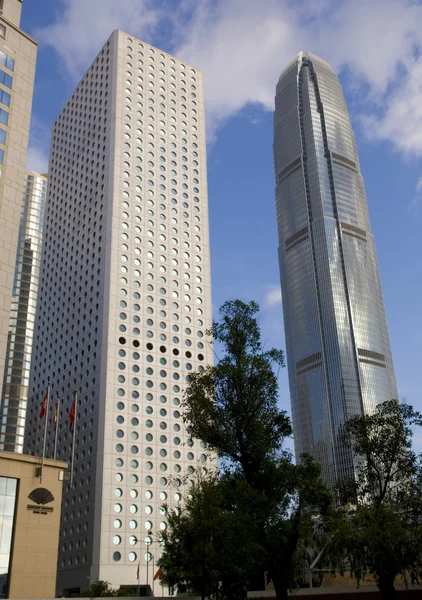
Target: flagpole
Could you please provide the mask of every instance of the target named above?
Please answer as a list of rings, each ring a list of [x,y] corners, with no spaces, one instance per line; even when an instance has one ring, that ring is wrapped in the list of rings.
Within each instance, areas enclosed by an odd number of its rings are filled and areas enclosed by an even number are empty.
[[[45,457],[46,443],[47,428],[48,418],[49,405],[50,395],[50,385],[48,385],[47,392],[47,399],[46,410],[45,419],[44,432],[43,447],[42,460],[40,474],[40,483],[42,483],[42,478],[44,462]]]
[[[74,395],[75,411],[73,425],[73,433],[72,448],[71,465],[71,469],[70,488],[72,488],[73,482],[74,467],[75,445],[76,432],[77,416],[77,393],[75,390]]]
[[[58,435],[58,425],[59,417],[60,403],[60,399],[58,399],[57,404],[57,409],[56,407],[57,412],[55,415],[55,434],[54,453],[54,460],[56,460],[57,449]]]

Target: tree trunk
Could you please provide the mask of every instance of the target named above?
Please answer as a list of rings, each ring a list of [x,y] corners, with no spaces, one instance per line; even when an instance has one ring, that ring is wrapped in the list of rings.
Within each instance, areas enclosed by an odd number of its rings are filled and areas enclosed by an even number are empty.
[[[397,599],[397,593],[395,589],[394,584],[395,576],[389,574],[387,575],[383,575],[378,577],[378,581],[377,582],[381,597],[384,600]]]
[[[288,597],[288,586],[286,578],[283,575],[283,573],[270,573],[271,578],[273,583],[276,595],[277,600],[286,600]]]

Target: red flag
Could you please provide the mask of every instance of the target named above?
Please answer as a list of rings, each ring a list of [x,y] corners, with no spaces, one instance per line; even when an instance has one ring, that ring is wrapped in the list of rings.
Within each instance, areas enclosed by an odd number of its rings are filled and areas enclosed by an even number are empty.
[[[59,405],[57,402],[55,406],[55,411],[53,420],[54,428],[58,427],[57,426],[58,418],[58,411]]]
[[[76,406],[76,400],[74,399],[72,404],[68,415],[69,423],[69,429],[72,430],[75,418]]]
[[[49,391],[48,388],[41,403],[40,410],[39,418],[41,419],[45,417],[47,412],[47,407],[48,401]]]
[[[160,576],[162,572],[162,568],[160,567],[155,574],[153,580],[156,581],[159,576]]]

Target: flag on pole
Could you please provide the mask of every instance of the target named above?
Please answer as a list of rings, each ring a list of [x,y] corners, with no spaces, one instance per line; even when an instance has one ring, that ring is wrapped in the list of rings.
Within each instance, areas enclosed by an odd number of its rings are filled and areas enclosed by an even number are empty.
[[[74,398],[68,416],[69,422],[69,426],[70,430],[73,430],[72,437],[72,444],[71,465],[70,487],[73,487],[74,466],[75,458],[76,429],[77,411],[77,406],[78,400],[77,393],[75,390],[74,394]]]
[[[58,434],[58,425],[60,406],[60,400],[59,398],[55,406],[55,412],[53,422],[55,431],[54,452],[54,460],[56,460],[57,454]]]
[[[69,425],[69,429],[72,430],[74,425],[76,408],[76,397],[75,397],[72,404],[68,415]]]
[[[137,575],[136,575],[138,582],[140,578],[140,563],[138,563],[137,568]]]
[[[43,443],[42,460],[39,475],[40,479],[40,483],[42,483],[43,470],[44,464],[46,445],[47,433],[47,429],[48,419],[45,417],[48,413],[49,409],[50,389],[50,385],[49,385],[46,393],[41,404],[40,411],[40,416],[39,414],[40,419],[45,418]]]
[[[47,390],[45,394],[41,403],[40,410],[39,418],[41,419],[45,417],[47,413],[47,407],[49,399],[49,388],[47,388]]]
[[[160,567],[156,572],[153,579],[155,582],[161,574],[162,572],[162,568]]]

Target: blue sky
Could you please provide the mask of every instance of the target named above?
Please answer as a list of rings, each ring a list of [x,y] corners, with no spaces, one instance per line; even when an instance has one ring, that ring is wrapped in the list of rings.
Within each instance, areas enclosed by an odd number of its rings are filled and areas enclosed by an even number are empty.
[[[356,135],[376,245],[400,397],[422,410],[422,318],[422,266],[422,2],[411,0],[153,0],[23,0],[22,28],[39,41],[39,47],[28,168],[46,170],[51,124],[78,81],[113,29],[120,28],[201,68],[204,73],[209,144],[208,161],[213,298],[215,308],[230,298],[254,299],[260,303],[263,332],[268,345],[285,348],[279,287],[272,151],[272,112],[276,81],[281,70],[301,49],[315,52],[328,61],[340,74]],[[281,405],[289,410],[287,370],[283,370],[280,380]]]

